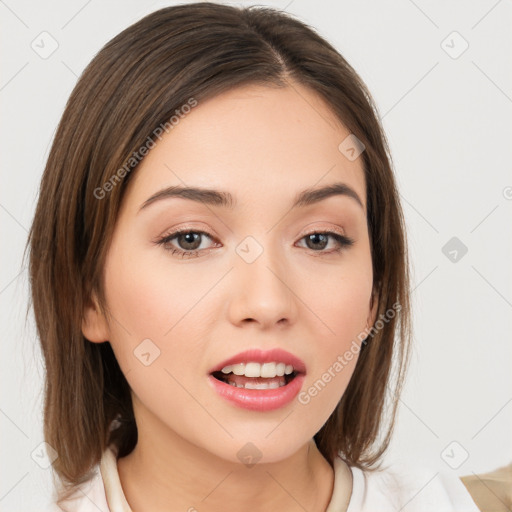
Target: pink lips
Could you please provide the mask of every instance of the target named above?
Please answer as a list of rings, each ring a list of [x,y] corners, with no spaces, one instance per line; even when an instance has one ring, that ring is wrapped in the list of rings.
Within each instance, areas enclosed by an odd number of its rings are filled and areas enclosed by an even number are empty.
[[[306,374],[306,368],[304,363],[301,359],[286,351],[281,349],[273,349],[268,351],[264,351],[257,349],[252,349],[240,353],[221,362],[210,370],[210,374],[221,370],[226,366],[242,363],[256,362],[262,364],[272,362],[280,363],[281,362],[287,365],[292,365],[296,373]]]
[[[305,378],[304,374],[298,374],[287,385],[274,389],[265,389],[263,390],[239,388],[218,380],[212,375],[208,376],[210,386],[215,390],[218,395],[236,407],[261,412],[276,410],[288,404],[295,398],[302,388]]]
[[[242,352],[221,362],[211,369],[208,377],[209,383],[218,395],[236,407],[262,412],[278,409],[290,403],[300,391],[304,382],[306,370],[304,362],[297,357],[281,349],[276,349],[265,351],[255,349]],[[215,378],[212,374],[221,370],[226,366],[251,362],[264,363],[275,362],[294,366],[294,375],[287,384],[278,388],[260,389],[251,389],[239,388]]]

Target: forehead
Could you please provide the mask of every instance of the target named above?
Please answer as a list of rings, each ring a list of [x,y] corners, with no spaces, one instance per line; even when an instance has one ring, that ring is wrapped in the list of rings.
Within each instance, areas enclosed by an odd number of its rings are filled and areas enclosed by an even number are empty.
[[[295,196],[297,191],[323,186],[336,182],[343,182],[356,191],[365,207],[366,198],[362,156],[351,161],[338,147],[351,134],[318,95],[307,88],[295,83],[284,88],[250,85],[233,89],[198,104],[185,115],[181,116],[179,121],[149,152],[137,169],[130,186],[130,197],[139,204],[161,188],[176,185],[228,190],[241,200],[236,203],[261,202],[260,206],[272,199],[282,202]]]

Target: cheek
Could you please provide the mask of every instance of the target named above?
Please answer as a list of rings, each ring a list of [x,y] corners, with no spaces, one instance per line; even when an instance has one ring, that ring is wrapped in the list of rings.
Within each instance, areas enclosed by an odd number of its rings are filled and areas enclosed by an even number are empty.
[[[209,310],[204,310],[211,304],[208,292],[218,280],[218,272],[200,273],[191,266],[186,268],[170,261],[166,257],[152,258],[142,250],[127,250],[127,243],[124,248],[112,246],[105,268],[106,299],[113,317],[110,327],[111,334],[110,342],[120,365],[126,375],[131,372],[129,379],[137,379],[141,372],[149,375],[143,363],[150,361],[152,370],[158,368],[181,373],[183,367],[190,367],[200,361],[206,332],[214,317]]]
[[[306,377],[303,388],[297,398],[298,404],[312,421],[314,432],[318,431],[328,419],[345,393],[356,366],[362,340],[365,336],[364,330],[366,325],[371,288],[366,285],[364,275],[359,280],[356,274],[335,281],[331,281],[322,294],[318,293],[315,299],[315,308],[322,320],[322,336],[315,335],[315,347],[310,360],[314,362]]]
[[[307,376],[303,390],[297,401],[307,409],[312,417],[319,417],[318,424],[319,429],[335,408],[345,391],[353,374],[358,358],[362,339],[366,337],[365,329],[367,324],[372,286],[372,276],[371,257],[363,251],[349,255],[343,263],[333,268],[328,277],[319,273],[316,280],[312,278],[307,281],[308,308],[315,312],[320,321],[315,322],[317,330],[310,333],[311,339],[316,339],[315,348],[310,355],[314,364]]]
[[[113,250],[106,264],[106,280],[107,300],[115,316],[117,312],[117,320],[125,326],[126,330],[140,336],[161,339],[169,335],[206,292],[211,285],[205,276],[200,277],[192,271],[188,271],[164,258],[154,261],[142,251],[133,251],[118,258],[120,251]]]
[[[319,311],[319,315],[326,325],[326,338],[331,339],[333,343],[346,339],[347,335],[357,334],[366,324],[369,308],[371,288],[367,286],[366,276],[354,274],[350,275],[343,275],[337,278],[333,277],[326,281],[321,290],[317,290],[313,296],[316,309]]]
[[[200,340],[205,337],[199,336],[204,318],[194,306],[212,285],[204,282],[195,283],[192,274],[184,276],[178,267],[149,261],[142,251],[119,249],[113,247],[105,266],[106,299],[112,314],[110,343],[119,364],[133,392],[146,407],[154,412],[181,409],[185,410],[190,404],[190,397],[178,383],[190,390],[195,383],[186,369],[195,366],[201,354]]]
[[[366,326],[368,319],[372,289],[372,271],[371,256],[364,250],[349,252],[342,259],[327,272],[321,268],[318,273],[310,273],[304,285],[305,294],[308,298],[306,304],[315,312],[321,320],[324,345],[333,349],[343,350],[345,345],[351,341],[353,337],[357,337]]]

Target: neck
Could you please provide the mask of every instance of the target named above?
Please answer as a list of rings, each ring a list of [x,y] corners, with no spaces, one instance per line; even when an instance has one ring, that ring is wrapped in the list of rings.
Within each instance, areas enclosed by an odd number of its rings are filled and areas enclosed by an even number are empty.
[[[148,510],[156,512],[169,512],[169,504],[176,510],[207,510],[211,512],[232,512],[249,509],[253,512],[261,512],[270,510],[324,512],[331,498],[334,485],[334,474],[333,469],[319,451],[313,439],[289,457],[274,463],[256,464],[251,467],[222,459],[196,445],[192,444],[167,428],[160,433],[155,424],[153,428],[139,429],[137,445],[130,454],[118,460],[119,477],[126,498],[133,512]],[[346,481],[347,503],[351,492],[350,470],[342,475]]]

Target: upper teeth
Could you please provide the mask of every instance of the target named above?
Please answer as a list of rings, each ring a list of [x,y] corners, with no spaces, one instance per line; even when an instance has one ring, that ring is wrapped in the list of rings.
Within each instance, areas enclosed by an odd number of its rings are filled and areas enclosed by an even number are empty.
[[[293,365],[287,365],[284,363],[277,363],[273,362],[260,364],[256,362],[249,362],[226,366],[221,371],[225,374],[233,373],[236,375],[244,375],[247,377],[257,377],[272,378],[278,376],[288,375],[294,372]]]

